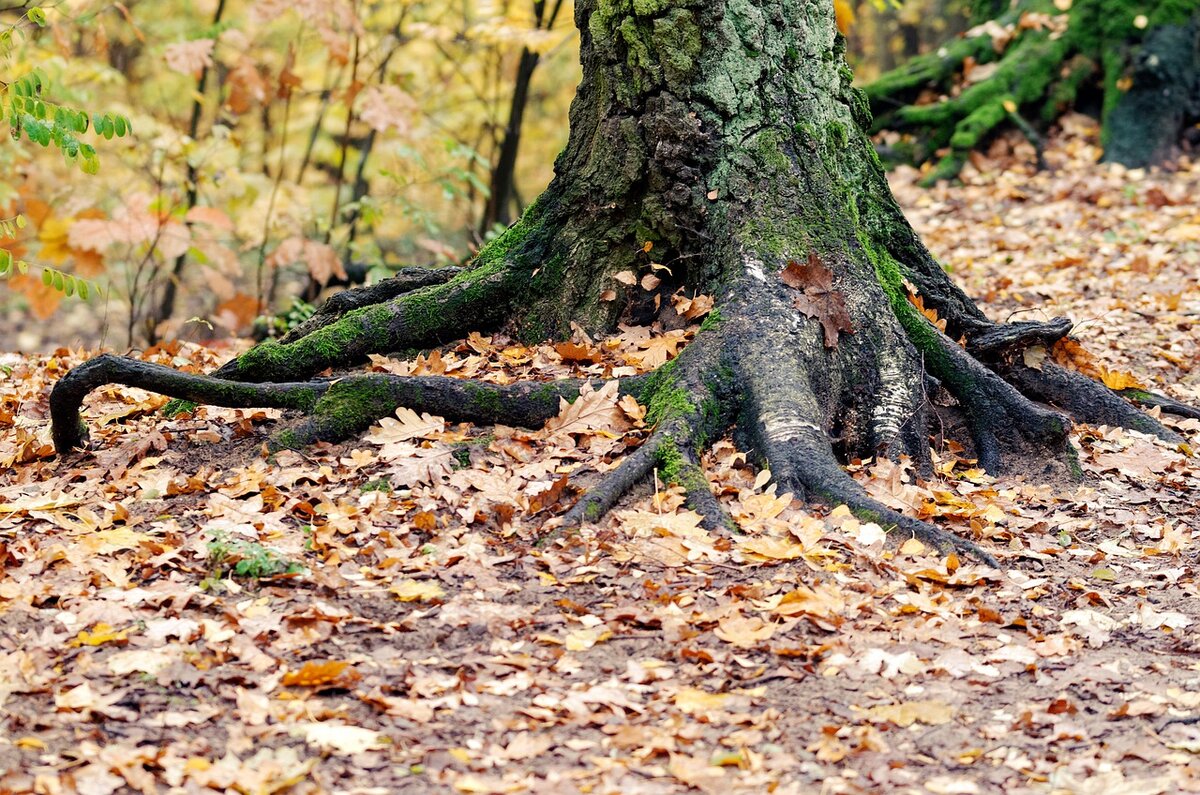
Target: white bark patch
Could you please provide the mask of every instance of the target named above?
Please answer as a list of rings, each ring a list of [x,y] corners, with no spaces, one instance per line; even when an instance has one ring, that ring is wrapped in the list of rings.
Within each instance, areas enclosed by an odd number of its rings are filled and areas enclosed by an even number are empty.
[[[763,263],[755,259],[747,257],[745,263],[745,268],[748,275],[760,282],[765,284],[767,279]]]
[[[793,412],[763,412],[761,418],[767,438],[775,442],[789,442],[807,438],[811,439],[813,434],[820,435],[824,433],[820,426],[812,422],[803,420]]]
[[[912,405],[906,371],[896,359],[885,355],[879,365],[879,372],[882,384],[879,399],[872,412],[871,429],[876,439],[889,444],[900,436],[901,428],[910,418],[912,411]]]

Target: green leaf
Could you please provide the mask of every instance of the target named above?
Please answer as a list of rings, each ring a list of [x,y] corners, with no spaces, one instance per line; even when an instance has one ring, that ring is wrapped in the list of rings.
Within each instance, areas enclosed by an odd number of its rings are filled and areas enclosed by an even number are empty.
[[[53,275],[51,271],[47,269],[42,271],[42,281],[45,286],[53,286]]]
[[[47,22],[46,14],[43,9],[37,7],[33,7],[26,13],[30,21],[41,27],[46,26]]]
[[[81,299],[85,300],[89,300],[90,296],[90,288],[88,282],[82,280],[78,280],[78,293]]]

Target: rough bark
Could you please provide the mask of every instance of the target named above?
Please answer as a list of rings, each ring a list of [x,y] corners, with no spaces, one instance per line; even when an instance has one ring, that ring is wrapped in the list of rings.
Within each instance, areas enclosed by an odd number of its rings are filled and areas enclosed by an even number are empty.
[[[880,505],[841,469],[836,451],[844,457],[907,456],[928,463],[928,389],[945,387],[957,400],[978,457],[991,470],[1069,476],[1076,472],[1066,417],[1025,397],[1049,397],[1086,422],[1136,416],[1126,423],[1175,441],[1170,432],[1119,397],[1077,374],[1013,369],[1024,347],[1058,340],[1069,332],[1069,321],[996,326],[950,280],[902,217],[867,134],[871,121],[866,97],[852,86],[830,4],[822,0],[578,0],[584,76],[572,109],[570,140],[547,192],[466,270],[376,303],[361,305],[359,292],[296,339],[262,344],[206,378],[136,371],[111,359],[79,368],[61,381],[52,397],[57,443],[64,454],[80,441],[78,411],[83,395],[107,379],[184,397],[290,406],[305,415],[277,445],[347,437],[398,405],[479,421],[541,421],[550,399],[577,391],[578,384],[516,387],[507,392],[469,382],[414,390],[408,381],[369,376],[329,383],[312,377],[327,368],[349,366],[373,353],[423,347],[502,325],[531,340],[563,335],[572,321],[600,334],[622,319],[649,318],[677,288],[713,294],[717,305],[691,346],[652,375],[620,384],[647,406],[652,438],[561,519],[566,527],[596,519],[651,469],[686,489],[690,503],[715,527],[730,527],[698,463],[707,444],[733,428],[784,491],[841,504],[904,535],[994,561],[973,543]],[[646,243],[669,272],[655,294],[623,285],[617,273],[649,271]],[[948,324],[944,334],[911,301],[916,294]]]
[[[971,150],[986,142],[994,131],[1008,124],[1022,130],[1040,147],[1039,128],[1050,124],[1067,110],[1078,109],[1100,115],[1106,160],[1138,168],[1168,162],[1178,153],[1184,127],[1200,116],[1200,7],[1192,0],[1074,0],[1064,12],[1051,0],[1021,0],[961,37],[886,74],[866,87],[876,119],[873,130],[891,129],[918,133],[917,147],[910,154],[918,163],[937,158],[936,167],[927,175],[926,183],[957,176]]]

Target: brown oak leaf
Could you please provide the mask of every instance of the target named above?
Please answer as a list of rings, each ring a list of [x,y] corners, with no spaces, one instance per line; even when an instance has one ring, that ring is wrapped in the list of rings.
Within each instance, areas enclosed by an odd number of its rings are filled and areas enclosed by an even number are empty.
[[[823,327],[825,347],[832,349],[836,348],[840,332],[853,333],[854,329],[842,294],[833,288],[833,274],[820,260],[816,254],[810,254],[805,265],[791,260],[781,274],[781,279],[787,286],[801,292],[792,300],[795,308],[810,318],[817,319]]]

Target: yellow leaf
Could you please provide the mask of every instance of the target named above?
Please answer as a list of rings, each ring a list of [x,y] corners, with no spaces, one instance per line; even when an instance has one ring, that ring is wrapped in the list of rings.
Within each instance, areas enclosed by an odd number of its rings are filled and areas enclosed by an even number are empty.
[[[584,651],[591,648],[597,644],[612,637],[612,632],[606,627],[602,626],[576,630],[567,635],[564,645],[568,651]]]
[[[138,549],[143,542],[153,541],[154,537],[148,534],[135,531],[128,527],[120,526],[92,533],[81,537],[78,542],[83,547],[94,554],[103,555],[122,550],[131,549]]]
[[[44,741],[36,737],[30,736],[18,738],[14,744],[18,747],[27,750],[36,750],[45,751],[48,747]]]
[[[804,555],[804,547],[785,538],[773,537],[760,537],[749,540],[740,545],[741,550],[749,559],[766,560],[796,560]]]
[[[855,12],[848,0],[834,0],[834,7],[836,18],[837,27],[842,35],[846,36],[856,20]]]
[[[694,688],[684,688],[674,695],[673,702],[676,707],[688,714],[695,714],[724,709],[724,705],[729,698],[729,694],[710,693]]]
[[[733,645],[743,648],[753,648],[773,636],[778,627],[774,624],[769,623],[758,617],[744,617],[740,615],[733,615],[720,621],[715,631],[717,637]]]
[[[743,751],[744,750],[728,750],[715,753],[710,761],[712,765],[720,767],[741,767],[749,763]]]
[[[37,497],[10,503],[0,504],[0,514],[13,513],[25,513],[33,511],[52,511],[67,507],[74,506],[80,502],[77,498],[61,497],[47,498]]]
[[[437,583],[429,581],[417,581],[409,579],[405,579],[400,581],[389,590],[402,602],[424,601],[439,601],[444,598],[445,592]]]
[[[915,701],[874,707],[864,710],[868,719],[877,722],[890,722],[902,727],[908,727],[918,722],[930,725],[940,725],[948,722],[953,718],[954,708],[947,703],[936,701]]]
[[[594,391],[590,384],[585,383],[574,403],[569,403],[564,399],[560,399],[560,414],[545,424],[544,429],[552,437],[573,434],[595,433],[601,430],[610,430],[622,432],[628,428],[624,413],[619,407],[618,383],[614,380],[608,382],[598,391]]]
[[[345,661],[308,661],[298,670],[290,671],[282,677],[282,685],[289,686],[316,687],[330,685],[348,687],[361,678],[360,674]]]
[[[459,778],[454,782],[454,786],[457,791],[469,795],[480,795],[497,791],[491,782],[486,781],[476,776],[468,774]],[[452,749],[449,753],[454,756],[454,750],[464,750],[462,749]],[[467,760],[463,760],[465,764]]]
[[[293,731],[293,735],[300,735],[310,744],[333,753],[350,756],[387,745],[389,741],[387,737],[376,731],[335,721],[301,724]]]
[[[1140,382],[1136,377],[1131,374],[1126,372],[1105,370],[1102,374],[1102,382],[1111,389],[1117,391],[1132,388],[1144,389],[1145,385]]]
[[[396,418],[381,418],[378,428],[373,428],[366,439],[373,443],[383,445],[393,444],[427,437],[445,430],[445,419],[427,414],[419,415],[411,409],[404,407],[396,409]]]
[[[826,584],[818,584],[814,589],[803,585],[779,598],[771,607],[772,612],[785,617],[804,615],[823,617],[836,617],[845,612],[847,605],[841,589],[834,585]]]
[[[915,538],[911,538],[903,543],[899,550],[901,554],[914,556],[924,554],[926,550],[925,545],[920,541]]]
[[[106,643],[125,641],[130,633],[130,629],[117,630],[105,623],[97,623],[91,631],[83,630],[79,632],[75,638],[67,644],[72,647],[89,646],[99,646]]]

